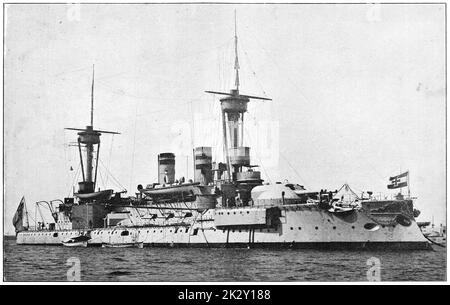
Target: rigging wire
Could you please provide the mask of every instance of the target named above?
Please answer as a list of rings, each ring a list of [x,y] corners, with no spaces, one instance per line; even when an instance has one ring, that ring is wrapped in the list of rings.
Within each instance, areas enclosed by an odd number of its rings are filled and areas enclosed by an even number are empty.
[[[252,66],[251,62],[250,57],[247,52],[243,46],[243,44],[242,39],[240,45],[241,43],[242,48],[241,48],[246,56],[245,57],[248,63],[248,68],[249,66],[250,70],[255,78],[257,82],[258,85],[262,91],[264,96],[267,97],[267,93],[265,92],[264,87],[263,87],[261,82],[256,74],[256,73]]]
[[[75,185],[75,181],[78,179],[80,171],[81,165],[82,164],[78,164],[77,170],[76,170],[71,186],[70,184],[70,189],[67,197],[70,197],[70,195],[73,191],[73,186]]]
[[[261,158],[257,150],[254,150],[257,157],[259,161],[260,165],[262,168],[266,176],[270,183],[272,183],[272,181],[269,175],[264,166]],[[245,131],[247,137],[249,138],[250,142],[253,142],[247,129],[247,128],[244,127],[244,131]]]
[[[281,70],[280,67],[274,57],[266,50],[261,42],[255,37],[253,37],[261,49],[265,52],[267,57],[278,70]],[[311,103],[310,99],[305,96],[301,91],[296,91],[300,96],[307,104],[313,104],[315,103]],[[298,90],[299,87],[287,74],[283,76],[291,83],[291,85],[297,90]],[[374,172],[378,175],[380,179],[384,179],[385,177],[379,173],[377,169],[371,165],[369,163],[369,165]],[[332,129],[337,135],[342,137],[342,136],[336,129]],[[364,153],[361,151],[359,151],[359,155],[360,154]]]
[[[210,247],[210,245],[208,241],[204,232],[203,222],[202,220],[204,213],[205,215],[208,210],[203,211],[200,215],[200,220],[201,230],[205,240],[208,247],[209,249]]]
[[[103,176],[102,171],[99,170],[98,172],[100,179],[102,183],[103,189],[106,189],[107,187],[105,181],[104,174]]]
[[[66,166],[70,165],[70,163],[69,159],[67,155],[68,148],[69,146],[65,144],[66,142],[66,133],[64,129],[63,131],[63,141],[64,153],[64,157],[66,164]]]
[[[254,39],[260,47],[266,54],[267,56],[277,69],[281,71],[282,70],[276,61],[268,51],[263,47],[262,43],[260,43],[258,39],[254,36]],[[301,91],[298,91],[299,86],[286,74],[284,76],[291,84],[297,91],[296,92],[304,99],[307,104],[311,104],[308,99]]]
[[[109,155],[108,160],[108,168],[110,168],[111,161],[112,157],[112,151],[114,139],[114,134],[112,134],[112,138],[111,139]],[[104,184],[105,188],[108,181],[109,176],[107,174],[106,177],[105,186]]]
[[[285,160],[287,164],[294,172],[300,179],[302,183],[306,188],[307,189],[309,189],[309,187],[305,182],[305,181],[300,175],[296,169],[292,166],[288,159],[284,155],[280,150],[279,152],[280,156]]]
[[[58,73],[53,75],[53,77],[58,77],[62,75],[68,74],[72,74],[73,73],[87,70],[91,70],[92,69],[92,65],[88,65],[90,66],[81,67],[83,68],[78,68],[74,70],[60,72]]]
[[[108,169],[105,165],[101,159],[99,159],[100,163],[103,167],[107,173],[107,174],[111,176],[112,180],[121,188],[125,191],[126,191],[126,189],[114,176]]]
[[[134,171],[134,164],[135,154],[136,138],[137,120],[138,109],[138,105],[136,103],[135,108],[135,117],[134,128],[133,143],[133,147],[131,163],[130,182],[130,191],[132,188],[132,183]]]

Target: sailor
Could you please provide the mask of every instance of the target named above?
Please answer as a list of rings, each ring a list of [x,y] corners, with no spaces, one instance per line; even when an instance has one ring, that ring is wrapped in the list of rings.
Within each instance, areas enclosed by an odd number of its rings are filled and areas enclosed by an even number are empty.
[[[404,198],[403,194],[401,194],[400,192],[394,197],[398,200],[403,200]]]
[[[243,202],[241,198],[241,193],[238,192],[238,194],[236,198],[236,206],[241,207],[239,206],[243,206]]]
[[[228,197],[228,207],[232,207],[236,206],[235,198],[234,197],[230,197],[229,199]]]

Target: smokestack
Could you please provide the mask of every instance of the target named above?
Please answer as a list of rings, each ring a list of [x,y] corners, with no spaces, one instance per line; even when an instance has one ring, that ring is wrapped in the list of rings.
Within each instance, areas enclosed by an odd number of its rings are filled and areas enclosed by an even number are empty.
[[[212,147],[196,147],[194,150],[194,158],[195,174],[194,178],[195,182],[199,182],[204,185],[208,185],[209,183],[213,182],[212,161]]]
[[[175,179],[175,155],[172,153],[160,153],[158,156],[158,173],[159,171],[158,179],[158,183],[161,184],[170,184],[174,183]]]

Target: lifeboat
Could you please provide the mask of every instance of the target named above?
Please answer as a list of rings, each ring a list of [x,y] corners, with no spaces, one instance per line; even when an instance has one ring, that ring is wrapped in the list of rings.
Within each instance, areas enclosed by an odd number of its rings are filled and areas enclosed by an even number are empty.
[[[80,235],[82,236],[79,236],[67,239],[62,242],[63,245],[67,247],[87,247],[88,243],[89,237],[84,235]]]
[[[75,196],[76,197],[82,200],[109,200],[111,197],[113,193],[113,190],[109,189],[110,190],[104,190],[96,192],[86,193],[78,193],[74,194]]]
[[[194,183],[190,183],[175,185],[173,185],[162,187],[147,188],[142,190],[143,193],[151,197],[172,195],[177,193],[181,194],[182,193],[187,196],[190,195],[194,195],[198,193],[199,193],[197,188],[194,186],[197,186],[201,183],[198,182]]]
[[[136,242],[132,243],[103,243],[102,246],[104,248],[130,248],[134,247],[138,248],[142,248],[144,247],[143,242]]]

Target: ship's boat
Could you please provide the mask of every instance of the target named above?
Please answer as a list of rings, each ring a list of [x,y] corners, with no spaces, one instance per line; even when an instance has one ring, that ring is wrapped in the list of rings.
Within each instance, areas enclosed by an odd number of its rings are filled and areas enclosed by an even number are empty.
[[[87,247],[89,238],[90,237],[83,235],[75,237],[74,237],[67,239],[62,242],[63,245],[69,247]]]
[[[355,209],[356,211],[356,207],[346,207],[332,206],[328,211],[332,213],[335,213],[344,215],[351,214]]]
[[[196,182],[198,183],[186,183],[177,185],[173,185],[162,187],[154,186],[156,187],[143,189],[142,192],[149,196],[160,196],[171,195],[174,193],[182,193],[186,195],[187,196],[195,194],[196,190],[195,186],[199,185],[200,183]]]
[[[74,242],[73,240],[70,240],[62,242],[63,246],[70,247],[87,247],[87,241],[81,242]]]
[[[108,190],[104,190],[96,192],[88,193],[79,193],[73,194],[81,200],[109,200],[111,197],[113,193],[113,190],[109,189]]]
[[[139,248],[143,248],[143,242],[137,242],[133,243],[104,243],[103,242],[102,247],[107,248],[130,248],[134,247]]]

